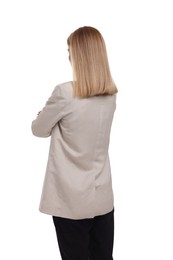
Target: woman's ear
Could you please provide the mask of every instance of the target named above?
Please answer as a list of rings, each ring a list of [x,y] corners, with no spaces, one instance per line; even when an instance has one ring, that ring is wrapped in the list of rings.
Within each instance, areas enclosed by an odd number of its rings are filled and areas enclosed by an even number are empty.
[[[71,64],[71,59],[70,50],[68,47],[68,57]]]

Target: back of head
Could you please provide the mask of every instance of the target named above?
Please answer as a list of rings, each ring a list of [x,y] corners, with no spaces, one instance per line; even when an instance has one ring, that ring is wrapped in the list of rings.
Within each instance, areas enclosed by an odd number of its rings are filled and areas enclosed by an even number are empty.
[[[95,28],[89,26],[85,26],[77,29],[68,37],[67,41],[69,48],[73,72],[73,79],[74,95],[83,98],[99,95],[112,95],[118,92],[115,84],[112,78],[110,70],[105,43],[103,37],[99,31]]]

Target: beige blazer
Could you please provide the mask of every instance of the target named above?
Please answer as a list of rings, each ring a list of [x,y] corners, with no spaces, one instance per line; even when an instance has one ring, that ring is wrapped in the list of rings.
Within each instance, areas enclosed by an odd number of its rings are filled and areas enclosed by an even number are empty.
[[[105,214],[111,211],[114,206],[114,199],[112,187],[111,171],[108,151],[111,127],[116,104],[116,95],[110,96],[98,96],[82,99],[73,96],[72,82],[66,82],[55,87],[54,91],[48,100],[43,109],[37,117],[32,123],[32,131],[35,136],[42,137],[47,137],[51,136],[50,147],[45,177],[40,204],[40,211],[47,214],[74,219],[78,219],[91,218],[95,216]]]

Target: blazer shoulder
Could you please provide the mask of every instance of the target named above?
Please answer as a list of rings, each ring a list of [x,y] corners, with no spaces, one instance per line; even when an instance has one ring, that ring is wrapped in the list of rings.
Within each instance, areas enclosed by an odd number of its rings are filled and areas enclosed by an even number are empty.
[[[73,98],[73,86],[72,81],[67,81],[69,82],[66,82],[56,85],[53,92],[55,96],[56,95],[60,95],[64,97],[65,98]]]

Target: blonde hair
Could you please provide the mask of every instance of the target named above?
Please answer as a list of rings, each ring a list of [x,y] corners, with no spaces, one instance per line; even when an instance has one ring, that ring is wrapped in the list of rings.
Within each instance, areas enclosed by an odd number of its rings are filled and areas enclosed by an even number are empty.
[[[74,96],[85,98],[98,95],[112,95],[118,92],[115,84],[112,78],[109,66],[106,48],[104,40],[100,32],[96,29],[92,27],[88,26],[84,26],[77,29],[68,37],[67,42],[70,52],[70,59],[72,64],[73,74],[73,80]]]

